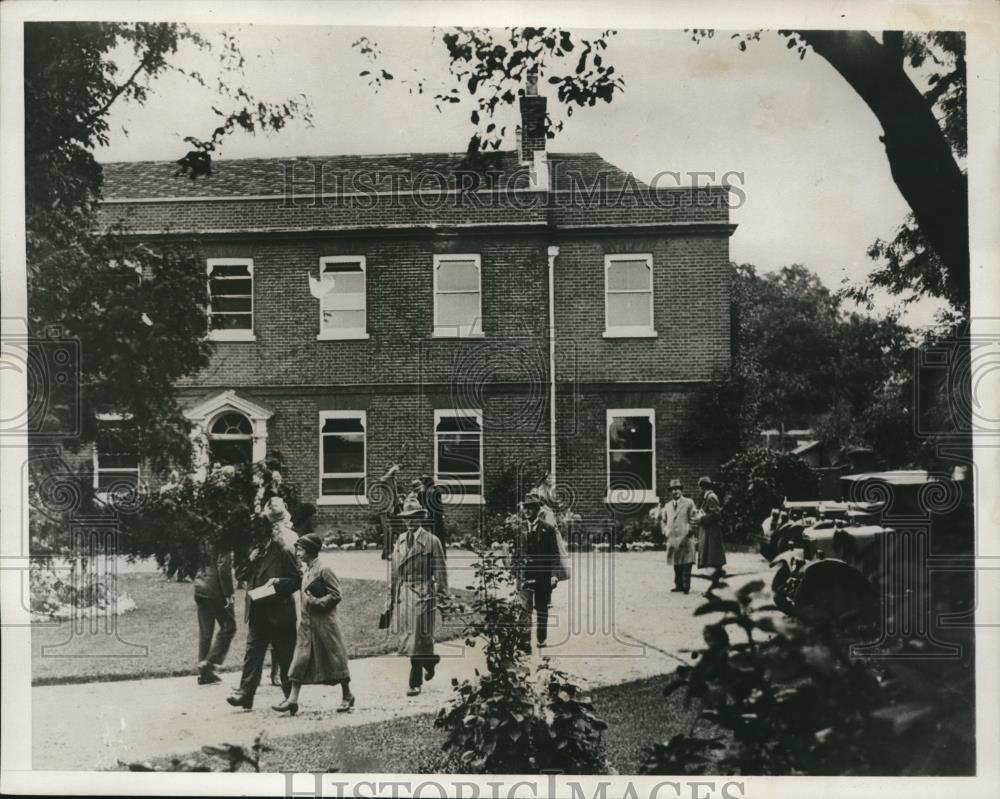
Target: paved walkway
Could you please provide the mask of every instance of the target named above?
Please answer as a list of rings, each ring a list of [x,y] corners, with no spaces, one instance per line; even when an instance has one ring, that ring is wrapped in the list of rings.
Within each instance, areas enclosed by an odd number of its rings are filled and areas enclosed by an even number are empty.
[[[263,728],[273,737],[327,730],[436,711],[451,700],[451,678],[470,678],[482,664],[481,650],[455,642],[439,645],[442,661],[436,677],[418,698],[405,697],[408,660],[394,656],[359,659],[351,662],[352,685],[359,701],[352,714],[335,714],[341,689],[304,685],[298,717],[278,716],[269,707],[281,699],[280,688],[262,685],[252,713],[229,707],[223,699],[238,683],[238,673],[226,673],[218,686],[198,686],[192,677],[33,687],[33,769],[90,770],[166,754],[185,753],[216,742],[247,743]],[[662,552],[586,555],[574,565],[573,579],[554,592],[549,648],[544,650],[555,666],[572,674],[590,688],[666,673],[673,669],[684,650],[702,646],[701,631],[709,617],[693,617],[706,582],[696,578],[690,596],[669,593],[673,578]],[[324,554],[338,574],[344,577],[385,580],[385,565],[374,552]],[[767,565],[758,555],[737,553],[730,556],[730,585],[737,586],[766,573]],[[456,551],[449,553],[450,583],[457,589],[472,580],[467,561]]]

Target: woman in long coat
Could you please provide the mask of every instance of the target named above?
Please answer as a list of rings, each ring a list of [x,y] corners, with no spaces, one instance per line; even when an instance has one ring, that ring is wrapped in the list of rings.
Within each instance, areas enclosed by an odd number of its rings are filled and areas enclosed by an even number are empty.
[[[726,563],[721,520],[722,506],[709,477],[701,477],[697,483],[703,494],[699,517],[698,548],[698,569],[709,568],[714,569],[711,579],[711,586],[716,587],[724,574],[723,567]]]
[[[323,542],[320,535],[314,533],[300,537],[296,544],[301,559],[306,565],[301,588],[301,612],[293,660],[289,673],[291,690],[287,700],[273,707],[280,712],[288,711],[293,716],[298,710],[298,700],[302,684],[342,685],[342,702],[336,712],[349,712],[355,704],[355,697],[351,691],[347,652],[338,621],[336,609],[342,597],[338,579],[331,569],[320,564],[319,555]]]
[[[447,591],[447,573],[444,552],[440,540],[420,524],[426,513],[415,496],[407,496],[399,516],[403,519],[406,530],[400,534],[392,553],[390,591],[386,609],[392,612],[400,638],[399,654],[410,657],[409,689],[407,696],[419,695],[424,679],[433,679],[436,665],[441,658],[434,653],[434,633],[436,624],[437,596]]]
[[[667,564],[673,565],[675,586],[671,592],[682,592],[686,594],[690,591],[691,572],[696,559],[696,538],[698,511],[692,499],[683,495],[681,480],[673,479],[670,483],[671,495],[660,509],[660,519],[661,529],[666,540]]]

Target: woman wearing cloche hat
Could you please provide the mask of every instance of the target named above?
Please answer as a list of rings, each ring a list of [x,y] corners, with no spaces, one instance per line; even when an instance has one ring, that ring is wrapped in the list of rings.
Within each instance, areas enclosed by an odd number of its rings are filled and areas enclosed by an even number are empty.
[[[320,563],[319,554],[324,543],[320,534],[313,533],[300,537],[295,544],[300,558],[305,565],[300,596],[301,612],[292,664],[289,673],[291,691],[286,700],[274,707],[275,711],[297,713],[301,686],[305,684],[342,685],[342,702],[336,712],[348,712],[354,707],[355,697],[351,691],[347,651],[337,617],[337,608],[342,598],[339,582],[333,571]]]
[[[391,558],[391,579],[385,613],[395,616],[400,636],[399,653],[410,657],[409,689],[406,695],[413,696],[420,694],[424,679],[430,680],[440,659],[434,652],[434,635],[438,594],[447,593],[447,578],[446,563],[442,545],[439,539],[423,527],[422,522],[426,517],[426,512],[415,495],[406,497],[399,515],[406,527],[396,542]]]

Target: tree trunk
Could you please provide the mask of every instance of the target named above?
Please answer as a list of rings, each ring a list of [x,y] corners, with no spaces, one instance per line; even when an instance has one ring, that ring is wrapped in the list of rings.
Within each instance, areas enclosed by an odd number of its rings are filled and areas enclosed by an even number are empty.
[[[949,300],[959,308],[968,308],[970,296],[970,263],[968,233],[968,194],[967,177],[959,168],[929,104],[903,69],[903,57],[893,32],[887,32],[886,44],[879,44],[871,34],[863,31],[795,31],[795,35],[828,61],[869,106],[883,127],[883,141],[894,181],[912,210],[920,229],[946,267],[945,284]]]

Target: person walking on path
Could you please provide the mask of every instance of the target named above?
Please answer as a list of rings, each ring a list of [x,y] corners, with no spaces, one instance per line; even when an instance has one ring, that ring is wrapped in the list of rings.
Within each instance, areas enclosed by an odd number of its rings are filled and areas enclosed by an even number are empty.
[[[524,616],[521,648],[527,652],[531,652],[531,631],[533,615],[537,616],[537,629],[536,636],[539,649],[546,646],[548,615],[552,592],[558,582],[556,571],[560,565],[560,554],[556,538],[557,532],[555,526],[542,517],[542,498],[534,491],[527,495],[522,504],[527,518],[527,527],[517,541],[518,550],[516,560],[520,565],[519,598]]]
[[[399,515],[406,528],[397,541],[391,557],[391,577],[386,610],[395,616],[400,638],[399,653],[410,657],[409,688],[407,696],[415,696],[420,693],[424,680],[432,679],[440,657],[435,654],[434,634],[436,623],[437,597],[447,592],[447,573],[443,548],[439,539],[421,525],[427,514],[413,495],[406,499]]]
[[[388,560],[393,550],[394,544],[394,533],[392,529],[390,519],[398,512],[400,504],[400,496],[397,475],[400,468],[398,464],[391,464],[386,471],[374,484],[370,493],[371,501],[377,510],[372,520],[377,525],[382,537],[382,560]]]
[[[693,500],[682,493],[682,482],[678,479],[671,479],[670,484],[671,497],[666,500],[660,510],[660,519],[661,529],[666,540],[667,563],[673,566],[675,587],[670,592],[689,593],[692,569],[696,559],[697,509]]]
[[[242,677],[238,691],[226,699],[230,705],[250,710],[261,678],[265,654],[269,644],[278,663],[282,689],[287,698],[291,690],[288,674],[295,646],[297,620],[293,595],[301,586],[301,577],[292,541],[293,535],[287,509],[280,497],[271,498],[265,514],[272,525],[272,537],[264,547],[257,547],[252,551],[240,577],[246,584],[247,592],[244,617],[248,630]],[[274,592],[252,600],[251,591],[270,587]]]
[[[339,581],[331,569],[320,564],[319,555],[324,541],[318,533],[301,536],[296,543],[296,548],[305,567],[300,595],[300,619],[292,664],[288,675],[291,685],[290,693],[283,702],[273,706],[274,710],[295,715],[299,708],[299,698],[302,684],[342,685],[342,702],[336,712],[350,712],[354,706],[355,697],[351,691],[348,655],[337,616],[337,608],[342,598]]]
[[[220,544],[206,543],[203,548],[201,563],[194,579],[194,590],[199,630],[198,666],[198,685],[216,684],[222,681],[215,671],[222,665],[236,631],[235,610],[235,592],[232,559],[232,553],[221,550]]]
[[[713,572],[711,576],[710,590],[718,586],[725,573],[723,568],[726,562],[721,519],[722,506],[710,478],[706,476],[699,479],[698,484],[702,494],[702,502],[698,517],[699,521],[698,538],[698,560],[697,565],[699,569],[712,568]]]

